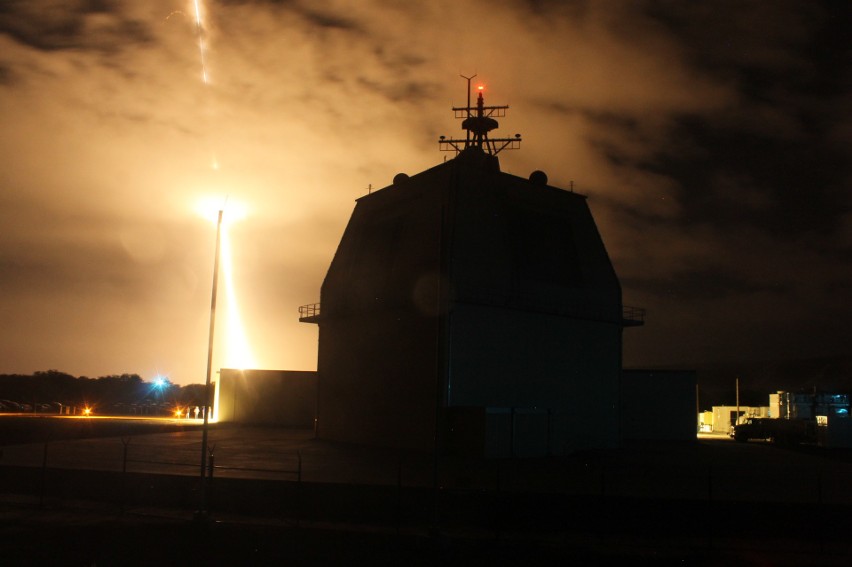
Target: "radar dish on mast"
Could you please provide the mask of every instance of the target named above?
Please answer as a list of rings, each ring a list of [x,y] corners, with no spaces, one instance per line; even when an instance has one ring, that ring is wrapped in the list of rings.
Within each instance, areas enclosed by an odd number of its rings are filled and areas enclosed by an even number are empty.
[[[504,117],[509,106],[485,106],[483,94],[484,86],[477,86],[478,93],[476,106],[471,106],[471,81],[476,75],[468,77],[461,75],[467,82],[467,107],[452,107],[456,118],[462,119],[462,129],[466,131],[466,139],[449,138],[440,135],[439,142],[440,151],[451,151],[460,152],[471,147],[477,147],[489,154],[494,155],[505,149],[516,149],[520,147],[521,137],[518,133],[512,138],[489,138],[488,133],[498,128],[499,124],[495,118]]]

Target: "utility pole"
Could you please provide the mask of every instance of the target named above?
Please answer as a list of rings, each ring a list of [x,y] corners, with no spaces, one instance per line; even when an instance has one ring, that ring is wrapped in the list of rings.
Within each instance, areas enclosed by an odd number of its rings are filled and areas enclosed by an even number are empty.
[[[209,419],[212,408],[210,401],[213,351],[214,341],[215,318],[218,286],[218,278],[223,210],[219,210],[218,214],[213,275],[207,360],[206,377],[204,394],[205,398],[204,402],[205,406],[200,459],[200,493],[201,497],[200,508],[196,513],[196,519],[205,519],[207,515],[207,477],[206,479],[208,442]]]
[[[739,385],[739,377],[736,377],[735,381],[736,397],[736,418],[735,425],[739,425],[740,411]]]

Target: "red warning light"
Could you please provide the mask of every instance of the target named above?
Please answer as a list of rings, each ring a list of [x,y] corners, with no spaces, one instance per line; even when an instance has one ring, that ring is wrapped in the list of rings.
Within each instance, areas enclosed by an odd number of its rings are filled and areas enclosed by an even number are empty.
[[[477,88],[477,90],[482,91],[486,88],[485,87],[484,85],[478,85]]]

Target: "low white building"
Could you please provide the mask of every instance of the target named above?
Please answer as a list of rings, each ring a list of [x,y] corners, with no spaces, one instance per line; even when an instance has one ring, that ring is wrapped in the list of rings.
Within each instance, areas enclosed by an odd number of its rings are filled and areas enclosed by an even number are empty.
[[[730,433],[731,427],[737,423],[749,418],[758,417],[770,417],[770,408],[766,406],[752,407],[754,406],[726,406],[713,406],[712,411],[712,432],[717,433]]]

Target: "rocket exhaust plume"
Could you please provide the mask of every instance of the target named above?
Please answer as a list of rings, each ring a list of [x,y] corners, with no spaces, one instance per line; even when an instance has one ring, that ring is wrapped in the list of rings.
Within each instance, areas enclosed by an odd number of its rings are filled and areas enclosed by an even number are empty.
[[[231,243],[227,229],[228,222],[223,223],[221,215],[224,210],[233,219],[233,211],[227,206],[227,198],[225,204],[218,209],[220,214],[217,232],[217,242],[221,239],[221,252],[217,251],[217,255],[221,253],[221,268],[226,304],[224,312],[225,317],[222,336],[224,351],[221,366],[226,365],[231,367],[244,368],[251,367],[254,363],[242,324],[233,279],[233,271]],[[195,32],[205,93],[210,97],[212,87],[207,65],[207,33],[204,21],[205,9],[201,0],[193,0]],[[221,168],[215,149],[210,147],[211,158],[210,165],[214,172]]]
[[[202,26],[201,12],[199,0],[193,0],[195,12],[196,34],[198,39],[198,43],[202,75],[202,79],[205,85],[209,84],[205,58],[204,31],[203,24]]]
[[[203,23],[202,12],[203,12],[200,0],[193,0],[194,11],[195,15],[195,31],[197,38],[198,47],[202,77],[202,81],[206,88],[210,86],[209,76],[207,67],[205,38],[206,34],[205,28]],[[211,159],[210,166],[214,171],[218,171],[220,166],[215,152],[211,151]]]
[[[227,354],[224,361],[227,366],[240,369],[251,368],[255,365],[240,316],[233,278],[233,271],[231,241],[226,229],[222,236],[222,273],[225,286],[225,291],[227,302],[226,320],[227,324],[225,337],[227,350]]]

